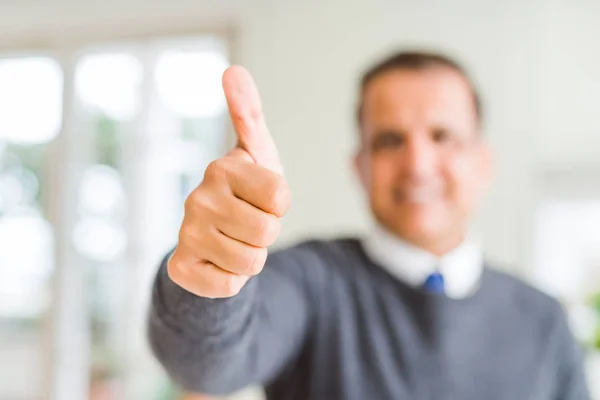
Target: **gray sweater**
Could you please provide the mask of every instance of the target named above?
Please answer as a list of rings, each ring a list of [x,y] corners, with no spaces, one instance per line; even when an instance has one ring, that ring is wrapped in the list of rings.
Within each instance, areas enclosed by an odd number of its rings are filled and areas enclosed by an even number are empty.
[[[313,241],[271,254],[262,273],[251,280],[236,297],[214,300],[197,297],[174,284],[168,277],[164,261],[156,277],[149,321],[149,336],[153,351],[174,381],[187,390],[213,394],[228,393],[252,384],[264,384],[268,399],[284,400],[385,399],[478,400],[576,400],[588,398],[578,347],[571,335],[560,307],[555,300],[512,278],[486,268],[478,291],[467,299],[453,299],[411,288],[368,259],[357,239],[343,239],[332,241]]]

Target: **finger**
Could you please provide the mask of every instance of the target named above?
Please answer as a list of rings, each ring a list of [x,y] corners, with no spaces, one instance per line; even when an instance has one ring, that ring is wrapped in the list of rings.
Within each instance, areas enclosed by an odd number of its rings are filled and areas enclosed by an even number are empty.
[[[214,211],[214,226],[220,231],[231,238],[238,240],[255,247],[267,247],[273,244],[279,235],[281,224],[279,218],[272,214],[263,211],[255,207],[249,203],[233,196],[223,199],[223,206]]]
[[[175,252],[169,261],[168,266],[168,273],[171,280],[186,290],[199,296],[210,298],[221,298],[234,296],[238,293],[248,280],[249,276],[238,275],[222,269],[209,262],[205,261],[181,261]]]
[[[245,152],[241,149],[236,149],[229,153],[232,158],[228,168],[230,172],[226,176],[230,188],[235,196],[245,201],[266,212],[273,214],[278,217],[282,217],[289,208],[291,201],[291,194],[286,181],[282,176],[257,164],[246,162],[244,156]],[[237,153],[244,153],[238,157]]]
[[[234,239],[225,235],[221,232],[215,230],[207,236],[207,240],[200,253],[201,258],[209,261],[220,268],[239,275],[252,276],[259,274],[261,272],[267,257],[267,249],[262,247],[255,247]]]
[[[255,162],[279,174],[284,174],[275,144],[268,130],[262,109],[261,99],[257,88],[249,72],[241,66],[231,66],[224,72],[222,82],[224,91],[233,125],[238,137],[238,146],[246,150],[251,155]]]

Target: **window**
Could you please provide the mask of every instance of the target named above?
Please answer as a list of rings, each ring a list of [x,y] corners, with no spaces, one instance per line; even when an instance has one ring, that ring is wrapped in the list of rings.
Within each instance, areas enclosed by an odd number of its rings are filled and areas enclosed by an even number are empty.
[[[175,244],[185,196],[200,182],[206,165],[224,152],[227,138],[226,106],[219,79],[228,64],[228,43],[219,37],[203,36],[80,48],[61,60],[38,56],[0,59],[0,236],[0,382],[0,398],[29,399],[38,397],[42,391],[52,391],[55,398],[172,399],[175,392],[151,355],[146,342],[145,325],[151,284],[160,258]],[[19,376],[13,365],[27,365],[25,376]],[[48,376],[51,387],[42,387],[43,378]]]
[[[49,146],[60,130],[62,117],[62,72],[57,62],[51,58],[41,57],[0,58],[0,368],[0,398],[26,399],[36,395],[31,389],[40,385],[43,374],[41,367],[43,362],[39,344],[43,334],[43,319],[50,305],[50,279],[54,264],[53,252],[54,240],[52,229],[47,219],[42,199],[46,194],[48,187],[44,171]]]
[[[574,302],[580,300],[582,295],[590,294],[599,289],[600,275],[600,198],[596,200],[576,199],[550,199],[540,206],[537,213],[536,236],[537,240],[536,247],[537,282],[550,292],[566,301]]]
[[[600,395],[600,387],[596,378],[600,372],[600,198],[597,172],[583,171],[571,171],[566,173],[551,173],[543,180],[542,197],[535,214],[534,227],[534,266],[532,280],[542,289],[561,300],[566,308],[571,326],[576,337],[587,350],[586,365],[593,398]]]

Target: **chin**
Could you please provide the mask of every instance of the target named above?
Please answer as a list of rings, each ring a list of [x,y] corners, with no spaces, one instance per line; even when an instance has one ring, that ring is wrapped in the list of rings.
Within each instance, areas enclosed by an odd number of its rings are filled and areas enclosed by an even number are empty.
[[[429,241],[439,236],[443,228],[446,218],[438,212],[431,210],[427,210],[422,207],[412,207],[402,212],[394,215],[391,225],[396,233],[400,236],[407,239],[421,241]]]
[[[429,241],[439,235],[439,230],[432,226],[428,224],[424,223],[402,223],[396,226],[396,230],[400,235],[402,237],[412,240],[421,242],[422,241]]]

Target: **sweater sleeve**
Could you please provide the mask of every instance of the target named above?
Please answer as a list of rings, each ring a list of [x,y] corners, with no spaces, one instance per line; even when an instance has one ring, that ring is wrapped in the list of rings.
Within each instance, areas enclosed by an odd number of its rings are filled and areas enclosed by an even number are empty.
[[[154,282],[149,320],[149,339],[153,352],[173,380],[185,390],[216,395],[227,394],[249,385],[265,384],[274,379],[298,354],[305,340],[311,324],[314,311],[314,290],[322,281],[323,262],[309,246],[299,246],[270,254],[261,274],[250,279],[238,295],[225,299],[210,299],[198,297],[186,291],[171,281],[167,274],[166,265],[169,255],[162,262]]]

